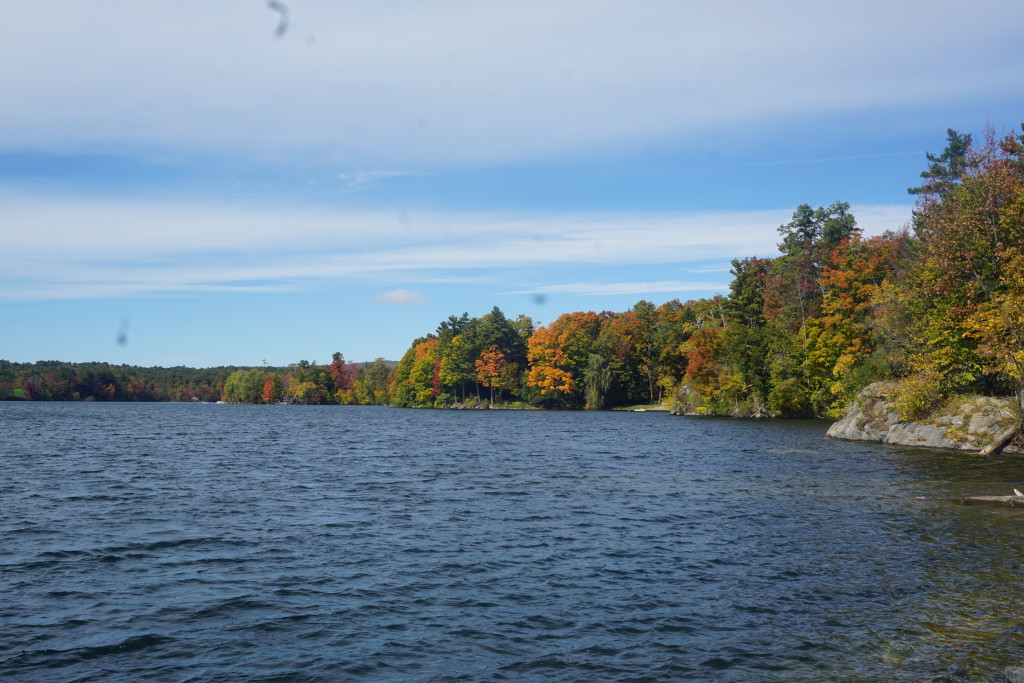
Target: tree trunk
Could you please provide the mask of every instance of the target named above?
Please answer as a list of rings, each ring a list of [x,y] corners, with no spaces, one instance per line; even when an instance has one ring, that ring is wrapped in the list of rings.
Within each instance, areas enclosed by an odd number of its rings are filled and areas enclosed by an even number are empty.
[[[1017,427],[1015,424],[1013,427],[1007,430],[998,436],[988,445],[979,452],[979,455],[990,455],[1006,445],[1013,439],[1017,432]]]

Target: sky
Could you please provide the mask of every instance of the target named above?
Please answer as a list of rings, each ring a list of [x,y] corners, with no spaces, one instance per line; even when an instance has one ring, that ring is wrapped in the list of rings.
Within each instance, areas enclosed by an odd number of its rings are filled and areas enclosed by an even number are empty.
[[[6,6],[0,33],[0,360],[94,362],[150,366],[286,365],[301,360],[327,362],[337,350],[349,360],[398,359],[414,339],[434,331],[450,314],[484,315],[497,305],[510,319],[522,313],[545,325],[570,310],[625,311],[642,299],[658,304],[727,293],[731,258],[777,255],[778,231],[798,206],[847,201],[866,235],[907,226],[926,152],[942,152],[948,127],[980,136],[988,125],[1004,134],[1024,123],[1024,4],[1016,0],[928,0],[837,2],[738,0],[727,2],[522,0],[349,1],[52,0]]]

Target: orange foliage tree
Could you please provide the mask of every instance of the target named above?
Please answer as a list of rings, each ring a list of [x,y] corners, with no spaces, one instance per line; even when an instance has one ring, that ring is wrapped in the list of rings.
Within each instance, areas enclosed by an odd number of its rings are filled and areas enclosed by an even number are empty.
[[[597,338],[600,333],[604,318],[593,312],[564,313],[552,324],[536,329],[528,341],[528,358],[531,365],[527,381],[530,386],[537,388],[543,398],[570,405],[581,403],[581,389],[583,374]]]
[[[872,305],[884,280],[906,266],[909,237],[905,232],[865,238],[855,236],[843,242],[835,249],[832,259],[833,265],[824,267],[820,282],[823,293],[820,317],[809,321],[807,327],[808,340],[806,357],[803,364],[817,413],[836,418],[864,382],[856,381],[856,373],[876,348],[876,334],[871,328]]]
[[[493,405],[494,397],[494,387],[498,384],[507,363],[505,354],[493,344],[483,351],[475,362],[476,378],[479,382],[490,389],[490,401]]]

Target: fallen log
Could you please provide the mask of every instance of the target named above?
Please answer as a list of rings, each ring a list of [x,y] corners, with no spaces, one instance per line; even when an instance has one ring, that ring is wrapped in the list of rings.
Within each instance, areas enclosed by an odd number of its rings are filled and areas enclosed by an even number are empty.
[[[1004,432],[997,437],[988,445],[979,452],[980,455],[990,455],[1002,448],[1006,445],[1013,439],[1017,432],[1017,426],[1015,425]]]
[[[1024,496],[1008,495],[1010,496],[961,496],[958,501],[964,505],[983,505],[1013,507],[1024,507]]]

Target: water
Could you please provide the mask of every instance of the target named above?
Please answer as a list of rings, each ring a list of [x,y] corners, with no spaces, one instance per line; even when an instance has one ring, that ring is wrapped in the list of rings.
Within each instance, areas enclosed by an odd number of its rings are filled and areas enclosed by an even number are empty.
[[[392,410],[379,408],[80,403],[76,404],[0,404],[0,678],[31,681],[459,680],[997,680],[1005,667],[1024,664],[1024,542],[1024,510],[959,506],[940,499],[965,494],[1005,494],[1024,480],[1019,456],[992,458],[827,441],[824,423],[673,418],[663,414]]]

